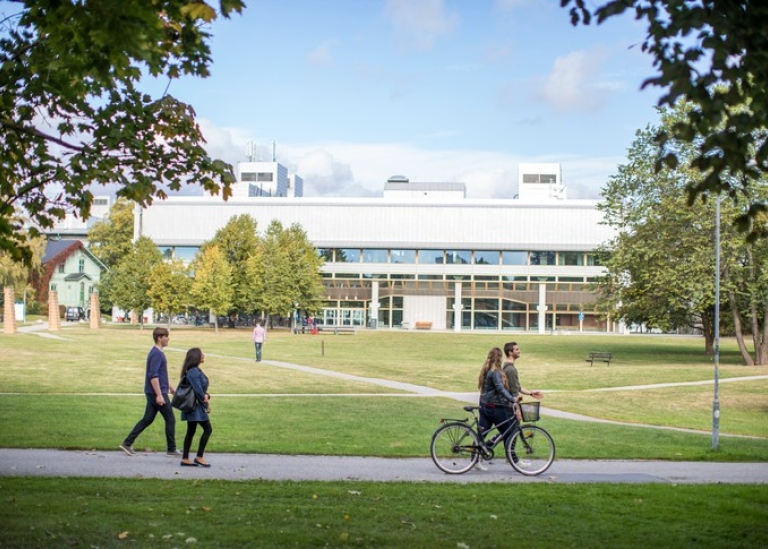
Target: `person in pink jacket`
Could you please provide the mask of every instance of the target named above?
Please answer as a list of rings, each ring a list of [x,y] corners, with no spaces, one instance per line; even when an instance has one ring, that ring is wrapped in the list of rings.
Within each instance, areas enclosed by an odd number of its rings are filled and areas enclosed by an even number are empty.
[[[252,336],[252,340],[255,346],[256,362],[260,362],[262,358],[262,346],[266,341],[266,329],[262,326],[260,321],[256,321]]]

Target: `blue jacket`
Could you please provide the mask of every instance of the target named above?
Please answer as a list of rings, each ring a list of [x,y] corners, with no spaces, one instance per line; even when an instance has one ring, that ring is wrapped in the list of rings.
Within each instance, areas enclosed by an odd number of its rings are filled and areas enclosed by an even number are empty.
[[[188,370],[186,374],[187,381],[192,387],[195,393],[198,403],[195,409],[191,412],[181,412],[181,419],[184,421],[191,421],[200,422],[209,420],[209,415],[205,410],[206,406],[203,402],[209,386],[209,381],[206,375],[197,367],[193,367]]]

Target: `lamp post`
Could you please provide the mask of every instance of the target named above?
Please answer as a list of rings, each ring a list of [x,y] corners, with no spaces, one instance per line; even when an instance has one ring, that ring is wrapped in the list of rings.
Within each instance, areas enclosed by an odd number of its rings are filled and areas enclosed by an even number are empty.
[[[719,394],[719,346],[720,328],[719,324],[720,294],[720,195],[718,194],[716,198],[715,241],[715,297],[714,320],[714,389],[712,425],[712,446],[713,450],[717,450],[719,445],[719,421],[720,417]]]

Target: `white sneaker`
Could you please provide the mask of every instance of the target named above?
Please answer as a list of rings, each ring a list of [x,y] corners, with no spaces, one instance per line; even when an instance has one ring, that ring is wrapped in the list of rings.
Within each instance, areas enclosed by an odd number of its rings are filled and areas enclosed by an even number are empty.
[[[487,471],[488,469],[488,468],[481,460],[477,462],[476,467],[478,469],[482,471]]]

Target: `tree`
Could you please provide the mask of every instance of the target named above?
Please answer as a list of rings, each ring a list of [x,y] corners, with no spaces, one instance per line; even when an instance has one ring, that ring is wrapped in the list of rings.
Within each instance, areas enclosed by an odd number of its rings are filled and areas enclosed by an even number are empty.
[[[151,2],[128,2],[121,0],[57,1],[13,0],[20,11],[0,21],[0,179],[0,248],[17,260],[30,261],[31,252],[20,232],[28,224],[31,236],[38,234],[38,227],[48,228],[70,210],[87,219],[93,198],[89,185],[115,183],[120,187],[117,194],[144,206],[193,180],[213,195],[220,191],[226,199],[234,178],[230,165],[207,156],[193,108],[166,94],[155,99],[137,89],[143,74],[171,79],[185,75],[207,77],[211,61],[208,24],[217,17],[216,10],[202,0],[159,0]],[[219,0],[219,13],[225,17],[244,8],[242,0]]]
[[[131,311],[139,316],[139,321],[143,326],[143,311],[151,306],[151,301],[149,296],[150,278],[152,272],[162,261],[162,256],[152,240],[146,237],[140,237],[134,244],[130,254],[123,257],[121,261],[103,277],[100,286],[100,294],[104,294],[108,301],[127,312]]]
[[[639,133],[629,152],[627,164],[621,166],[602,193],[604,198],[599,207],[604,212],[606,222],[617,229],[617,237],[607,245],[604,263],[608,273],[599,281],[600,307],[631,323],[641,323],[667,330],[685,326],[700,326],[704,334],[706,352],[712,354],[714,331],[714,228],[715,214],[713,205],[698,201],[689,206],[683,190],[703,176],[693,165],[696,143],[675,142],[675,152],[682,161],[674,169],[665,167],[656,172],[657,149],[654,140],[659,128],[649,127]],[[721,216],[726,223],[721,233],[721,285],[733,317],[735,333],[746,364],[764,361],[768,340],[765,336],[765,319],[768,312],[768,285],[766,280],[768,239],[750,242],[730,223],[744,212],[744,205],[729,203],[723,205]],[[670,127],[694,108],[690,103],[679,102],[674,110],[661,110],[661,127]],[[755,358],[751,357],[744,344],[745,332],[753,335]],[[764,186],[749,190],[758,194],[755,198],[765,199]]]
[[[249,215],[245,214],[237,216],[233,216],[225,226],[218,230],[212,240],[203,245],[202,249],[208,246],[217,245],[232,269],[232,312],[250,312],[254,310],[255,306],[252,280],[247,271],[247,263],[250,257],[254,255],[259,244],[256,220]]]
[[[697,105],[696,109],[672,126],[661,128],[655,137],[659,150],[655,168],[660,171],[664,165],[673,169],[680,161],[675,150],[676,142],[696,143],[696,153],[689,164],[703,175],[685,187],[692,205],[698,195],[715,195],[724,193],[743,206],[743,210],[735,219],[738,227],[748,232],[750,240],[768,236],[768,226],[762,213],[768,211],[765,200],[754,196],[750,189],[765,182],[768,171],[768,33],[768,3],[748,0],[703,0],[696,2],[685,0],[610,0],[596,8],[588,7],[588,0],[561,0],[561,6],[568,7],[573,25],[588,24],[595,18],[598,24],[632,9],[636,19],[645,21],[648,31],[640,48],[652,56],[659,73],[645,80],[641,87],[654,86],[666,89],[658,102],[658,106],[671,108],[683,97]]]
[[[130,253],[133,245],[134,215],[134,204],[126,199],[118,199],[111,207],[107,220],[95,223],[88,231],[88,245],[91,252],[108,267],[113,267],[124,257]]]
[[[29,282],[36,275],[42,272],[43,268],[42,262],[45,255],[47,243],[46,239],[41,236],[32,238],[27,244],[32,253],[30,260],[28,264],[23,264],[15,261],[12,255],[6,251],[0,250],[0,289],[11,285],[14,289],[14,295],[19,296],[24,294],[25,289],[31,289]]]
[[[151,306],[156,312],[164,312],[167,317],[167,325],[169,330],[173,314],[184,310],[190,305],[190,290],[192,280],[187,267],[183,261],[178,259],[169,261],[163,261],[155,265],[149,276],[148,295]]]
[[[194,278],[190,288],[190,294],[196,307],[210,309],[213,314],[215,329],[218,333],[218,322],[217,315],[228,311],[232,305],[233,291],[231,282],[232,278],[232,269],[218,246],[212,245],[200,250],[196,257],[193,266]]]
[[[269,226],[256,253],[249,262],[248,271],[253,282],[257,306],[266,313],[289,317],[298,304],[299,308],[315,313],[321,309],[323,298],[323,289],[320,269],[323,263],[301,227],[296,224],[285,230],[279,221],[273,220]]]

